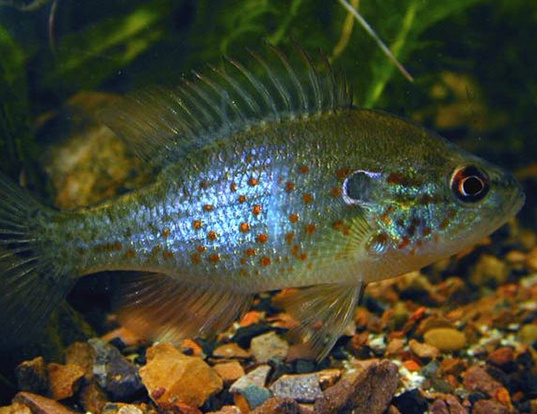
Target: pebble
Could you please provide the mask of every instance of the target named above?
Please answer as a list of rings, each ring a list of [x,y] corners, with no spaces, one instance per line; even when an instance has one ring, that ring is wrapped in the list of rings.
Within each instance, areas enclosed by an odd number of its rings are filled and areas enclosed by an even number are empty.
[[[241,411],[247,413],[256,408],[262,405],[265,401],[269,399],[271,395],[269,390],[263,387],[259,387],[254,385],[250,385],[242,389],[234,394],[234,400],[235,404],[239,407]]]
[[[463,376],[463,383],[464,387],[471,391],[479,390],[480,391],[488,394],[489,396],[494,397],[498,391],[499,391],[504,387],[500,383],[490,376],[483,368],[474,365],[467,369]]]
[[[82,406],[86,412],[94,413],[98,413],[102,412],[103,408],[108,402],[108,398],[106,394],[97,383],[95,379],[92,379],[81,387],[79,400]]]
[[[232,384],[230,388],[230,392],[233,393],[239,392],[249,386],[253,385],[259,387],[264,387],[271,369],[270,365],[261,365],[256,368],[244,376],[240,378]]]
[[[50,363],[48,366],[50,393],[51,397],[55,400],[62,400],[73,396],[78,391],[81,381],[84,376],[84,370],[77,365],[71,364],[63,365],[54,363]]]
[[[472,414],[510,414],[511,410],[507,407],[494,400],[479,400],[473,405],[472,410]]]
[[[251,341],[250,352],[258,363],[267,363],[271,358],[283,359],[287,356],[289,349],[289,344],[277,335],[273,330],[269,332],[255,337]]]
[[[274,396],[284,398],[294,398],[297,402],[308,403],[313,403],[317,399],[323,395],[320,386],[317,374],[312,374],[290,375],[283,375],[272,384],[269,388]]]
[[[379,363],[369,364],[365,370],[363,371],[352,380],[344,378],[337,382],[334,386],[327,388],[322,397],[316,400],[314,407],[316,413],[324,413],[347,412],[353,411],[358,413],[381,414],[385,412],[388,408],[398,385],[399,380],[398,369],[394,363],[385,359]]]
[[[303,412],[300,408],[298,404],[295,400],[291,398],[287,398],[273,397],[264,402],[261,406],[257,407],[251,414],[303,414]]]
[[[213,357],[232,359],[230,358],[245,359],[250,358],[250,353],[239,346],[237,343],[231,342],[232,343],[225,344],[218,347],[213,351]]]
[[[482,254],[479,258],[470,275],[470,279],[471,283],[477,286],[483,286],[487,285],[498,286],[505,282],[509,274],[509,269],[507,264],[503,261],[492,255],[486,254]]]
[[[187,356],[183,354],[170,344],[162,343],[153,346],[147,350],[147,364],[140,369],[140,375],[151,399],[158,405],[165,409],[169,406],[174,406],[178,402],[182,402],[192,406],[200,407],[212,395],[223,388],[223,382],[219,375],[200,358]]]
[[[521,341],[526,344],[532,344],[537,341],[537,324],[524,324],[520,329],[518,333],[518,336]]]
[[[463,406],[455,396],[451,395],[446,395],[441,398],[436,399],[429,407],[429,412],[432,414],[468,414],[468,409]]]
[[[394,356],[399,354],[403,351],[405,346],[405,342],[403,339],[399,338],[394,338],[390,339],[386,347],[385,351],[385,355],[386,357],[390,356]]]
[[[209,414],[243,414],[240,409],[236,406],[228,405],[226,405],[221,407],[219,411],[213,411],[206,413]]]
[[[86,379],[90,379],[93,375],[93,368],[95,360],[95,353],[91,345],[85,342],[75,342],[67,348],[66,353],[66,364],[72,364],[77,365],[83,369]]]
[[[437,348],[440,352],[451,352],[460,350],[466,346],[466,338],[463,332],[461,332],[453,328],[433,328],[426,332],[424,336],[425,343]]]
[[[516,369],[515,354],[513,348],[509,347],[501,347],[491,352],[487,357],[487,362],[500,368],[507,372],[508,371],[512,371]]]
[[[534,247],[527,255],[526,260],[526,264],[530,271],[534,272],[537,271],[537,247]]]
[[[99,384],[103,389],[109,393],[113,400],[127,400],[133,397],[143,389],[137,369],[135,365],[125,359],[121,354],[118,349],[107,343],[98,339],[90,339],[88,342],[94,350],[94,358],[93,373]]]
[[[394,400],[394,404],[398,409],[402,413],[411,413],[413,414],[424,413],[428,410],[428,405],[427,401],[421,393],[419,389],[412,389],[401,394],[397,396]]]
[[[98,411],[102,414],[157,414],[157,411],[151,408],[149,408],[144,404],[138,405],[123,403],[108,403],[103,407],[102,411]],[[182,412],[180,414],[188,414]]]
[[[327,369],[316,372],[321,389],[324,390],[329,387],[333,386],[342,376],[341,370],[333,368],[334,369]]]
[[[46,364],[43,357],[38,357],[29,361],[25,361],[18,365],[14,372],[17,379],[18,387],[21,391],[26,391],[38,394],[47,394],[49,387],[48,376]]]
[[[440,356],[440,352],[438,348],[427,343],[422,343],[414,339],[410,339],[409,344],[410,350],[418,357],[428,359],[434,359]]]
[[[28,392],[20,392],[15,395],[13,402],[16,403],[20,403],[30,408],[32,413],[45,414],[73,414],[74,412],[56,401],[46,397],[32,393]]]
[[[229,384],[244,376],[245,374],[244,370],[239,362],[235,361],[215,364],[213,368],[218,375],[223,379],[224,383]]]

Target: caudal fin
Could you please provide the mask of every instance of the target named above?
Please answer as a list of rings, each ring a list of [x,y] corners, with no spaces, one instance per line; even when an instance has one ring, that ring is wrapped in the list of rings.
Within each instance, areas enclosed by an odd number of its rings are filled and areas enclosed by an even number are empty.
[[[66,295],[71,285],[69,279],[59,274],[53,263],[47,263],[37,241],[39,230],[36,225],[35,217],[39,214],[58,214],[43,206],[28,193],[0,174],[0,328],[3,332],[0,336],[0,348],[9,348],[28,341],[40,328],[44,327],[50,314]]]

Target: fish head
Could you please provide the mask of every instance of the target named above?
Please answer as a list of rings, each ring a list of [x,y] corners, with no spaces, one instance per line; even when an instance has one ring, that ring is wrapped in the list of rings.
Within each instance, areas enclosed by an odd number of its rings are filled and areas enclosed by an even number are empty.
[[[342,196],[345,204],[356,207],[355,214],[364,216],[363,222],[368,223],[368,230],[349,232],[361,235],[361,248],[355,250],[362,260],[364,256],[371,258],[372,265],[365,280],[378,280],[412,271],[471,247],[503,225],[521,209],[525,198],[522,188],[511,173],[461,149],[430,131],[409,128],[407,132],[419,135],[415,140],[398,137],[396,150],[384,152],[384,156],[364,169],[357,168],[347,175],[342,186]]]

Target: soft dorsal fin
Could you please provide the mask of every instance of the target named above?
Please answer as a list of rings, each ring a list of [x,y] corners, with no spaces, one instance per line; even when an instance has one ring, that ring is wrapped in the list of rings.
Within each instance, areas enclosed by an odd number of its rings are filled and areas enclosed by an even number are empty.
[[[269,52],[262,55],[248,50],[249,58],[242,62],[226,57],[222,67],[209,66],[206,73],[193,72],[193,79],[183,81],[179,87],[171,90],[159,87],[150,88],[126,97],[118,104],[103,111],[101,118],[114,132],[127,141],[140,156],[155,165],[162,165],[180,158],[193,150],[220,139],[224,139],[234,132],[244,130],[263,123],[277,122],[296,117],[307,116],[352,106],[352,96],[344,77],[334,72],[325,58],[320,59],[319,64],[315,64],[303,50],[296,46],[293,54],[288,56],[272,46],[267,46]]]

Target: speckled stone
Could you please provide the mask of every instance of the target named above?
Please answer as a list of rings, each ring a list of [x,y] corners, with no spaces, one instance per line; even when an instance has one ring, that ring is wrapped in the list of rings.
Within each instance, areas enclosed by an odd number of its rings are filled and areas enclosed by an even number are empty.
[[[254,337],[251,342],[250,352],[258,363],[265,363],[274,358],[284,359],[287,355],[289,350],[289,344],[274,332],[270,331],[271,332]]]
[[[312,403],[314,402],[323,395],[319,383],[318,375],[314,373],[312,374],[290,375],[284,375],[274,382],[270,387],[270,389],[274,396],[284,398],[294,398],[297,402],[308,403]]]
[[[494,397],[499,390],[503,388],[502,384],[497,381],[488,374],[483,368],[474,365],[474,366],[469,367],[463,375],[464,378],[463,383],[466,388],[471,391],[479,390],[486,393],[492,397]]]
[[[427,344],[435,347],[442,352],[451,352],[460,350],[466,346],[466,338],[463,332],[461,332],[453,328],[435,328],[431,329],[424,334],[424,339]]]
[[[374,363],[370,364],[357,376],[352,380],[344,377],[333,386],[328,388],[321,397],[315,403],[314,409],[316,413],[352,412],[374,414],[383,414],[388,408],[398,385],[399,378],[397,366],[392,361],[385,360],[378,363]]]
[[[98,339],[91,339],[87,342],[91,345],[95,354],[95,360],[93,368],[93,373],[100,386],[110,394],[113,400],[127,400],[135,395],[143,389],[136,366],[124,358],[118,350],[118,349],[107,343]]]
[[[472,410],[472,414],[509,414],[512,412],[509,408],[494,400],[479,400],[473,405]]]
[[[248,412],[262,405],[265,401],[269,399],[271,395],[269,390],[263,387],[259,387],[254,385],[250,385],[243,388],[239,391],[234,394],[234,401],[236,405],[240,408],[242,412]]]
[[[264,403],[253,411],[252,414],[303,414],[303,412],[300,408],[297,402],[293,399],[289,398],[284,398],[274,397],[269,399]]]
[[[230,392],[234,393],[239,391],[249,386],[253,385],[259,387],[264,387],[271,369],[270,365],[261,365],[256,368],[232,384],[230,388]]]

